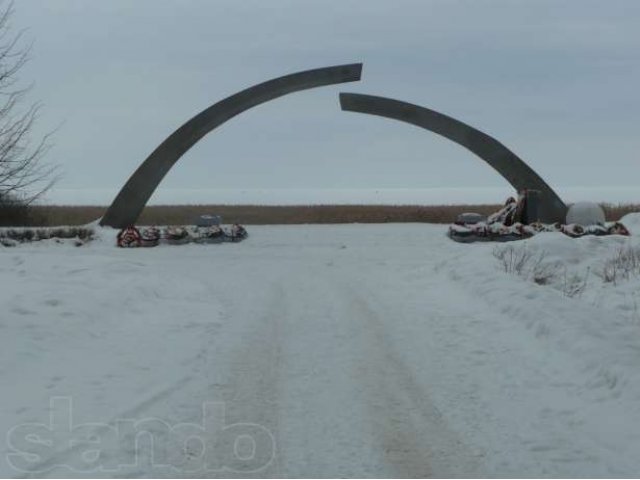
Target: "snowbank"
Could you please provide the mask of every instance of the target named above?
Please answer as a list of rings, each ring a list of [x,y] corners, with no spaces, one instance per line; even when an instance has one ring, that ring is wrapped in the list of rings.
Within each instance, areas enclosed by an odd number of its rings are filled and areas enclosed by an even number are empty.
[[[636,235],[640,236],[640,212],[633,212],[635,213],[630,213],[624,216],[620,221],[623,225],[625,225],[632,235]]]

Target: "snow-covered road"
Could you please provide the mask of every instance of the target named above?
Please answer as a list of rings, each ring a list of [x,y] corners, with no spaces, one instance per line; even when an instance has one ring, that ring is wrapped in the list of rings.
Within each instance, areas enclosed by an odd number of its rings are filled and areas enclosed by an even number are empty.
[[[8,433],[0,459],[0,476],[254,476],[258,477],[589,476],[631,476],[640,472],[640,318],[632,307],[633,291],[615,289],[603,296],[610,286],[591,281],[583,296],[570,298],[550,285],[538,285],[502,271],[490,245],[459,245],[445,238],[443,225],[251,226],[251,238],[240,244],[119,250],[108,237],[84,247],[40,244],[0,250],[1,313],[0,322],[0,431]],[[604,256],[629,241],[619,237],[579,239],[535,237],[529,248],[566,249],[580,266],[599,252]]]

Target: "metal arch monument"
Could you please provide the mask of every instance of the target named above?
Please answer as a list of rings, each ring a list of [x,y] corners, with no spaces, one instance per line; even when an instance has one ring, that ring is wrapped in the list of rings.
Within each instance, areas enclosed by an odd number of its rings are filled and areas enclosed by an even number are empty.
[[[207,134],[228,120],[253,107],[290,93],[322,86],[357,81],[361,79],[362,63],[354,63],[303,71],[276,78],[243,90],[209,107],[186,122],[162,142],[137,169],[122,188],[101,220],[99,225],[123,228],[134,224],[151,196],[165,176],[183,154]]]
[[[466,148],[481,158],[496,170],[518,191],[532,189],[540,191],[539,219],[546,223],[564,223],[567,211],[566,205],[544,180],[521,159],[501,143],[492,137],[460,121],[430,109],[405,102],[383,97],[351,93],[340,93],[341,110],[375,115],[394,119],[421,127],[440,135]]]
[[[311,88],[361,80],[362,63],[353,63],[304,71],[276,78],[246,89],[211,106],[190,119],[164,140],[134,172],[120,191],[101,220],[99,225],[123,228],[135,223],[147,202],[162,180],[183,154],[211,131],[233,117],[253,107],[287,94]],[[521,159],[502,144],[492,137],[460,121],[430,109],[405,102],[383,97],[350,93],[340,93],[341,110],[370,114],[395,119],[421,127],[443,136],[466,148],[484,160],[502,175],[517,190],[532,189],[540,191],[539,219],[545,223],[564,222],[567,210],[566,205],[544,180]]]

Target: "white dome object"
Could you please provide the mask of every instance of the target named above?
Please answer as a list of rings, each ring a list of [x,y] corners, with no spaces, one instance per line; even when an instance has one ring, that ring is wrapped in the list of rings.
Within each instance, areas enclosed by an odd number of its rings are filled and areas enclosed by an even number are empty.
[[[597,203],[591,202],[577,202],[570,207],[569,208],[566,217],[566,224],[577,224],[582,226],[599,225],[603,225],[605,222],[605,215],[603,209]]]

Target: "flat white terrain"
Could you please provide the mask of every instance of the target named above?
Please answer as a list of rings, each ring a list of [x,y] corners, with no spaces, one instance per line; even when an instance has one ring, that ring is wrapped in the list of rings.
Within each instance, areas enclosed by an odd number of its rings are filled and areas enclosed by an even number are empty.
[[[0,249],[0,430],[7,439],[0,444],[0,476],[179,476],[331,477],[504,476],[636,476],[640,470],[640,282],[635,276],[606,283],[600,276],[605,261],[626,245],[640,245],[638,238],[611,237],[570,239],[559,234],[542,234],[523,243],[460,245],[445,238],[445,226],[392,224],[378,225],[248,226],[250,238],[241,244],[169,246],[128,250],[116,248],[112,231],[84,247],[49,242]],[[554,266],[554,276],[537,284],[526,276],[507,272],[493,254],[494,248],[528,249],[534,258]]]

